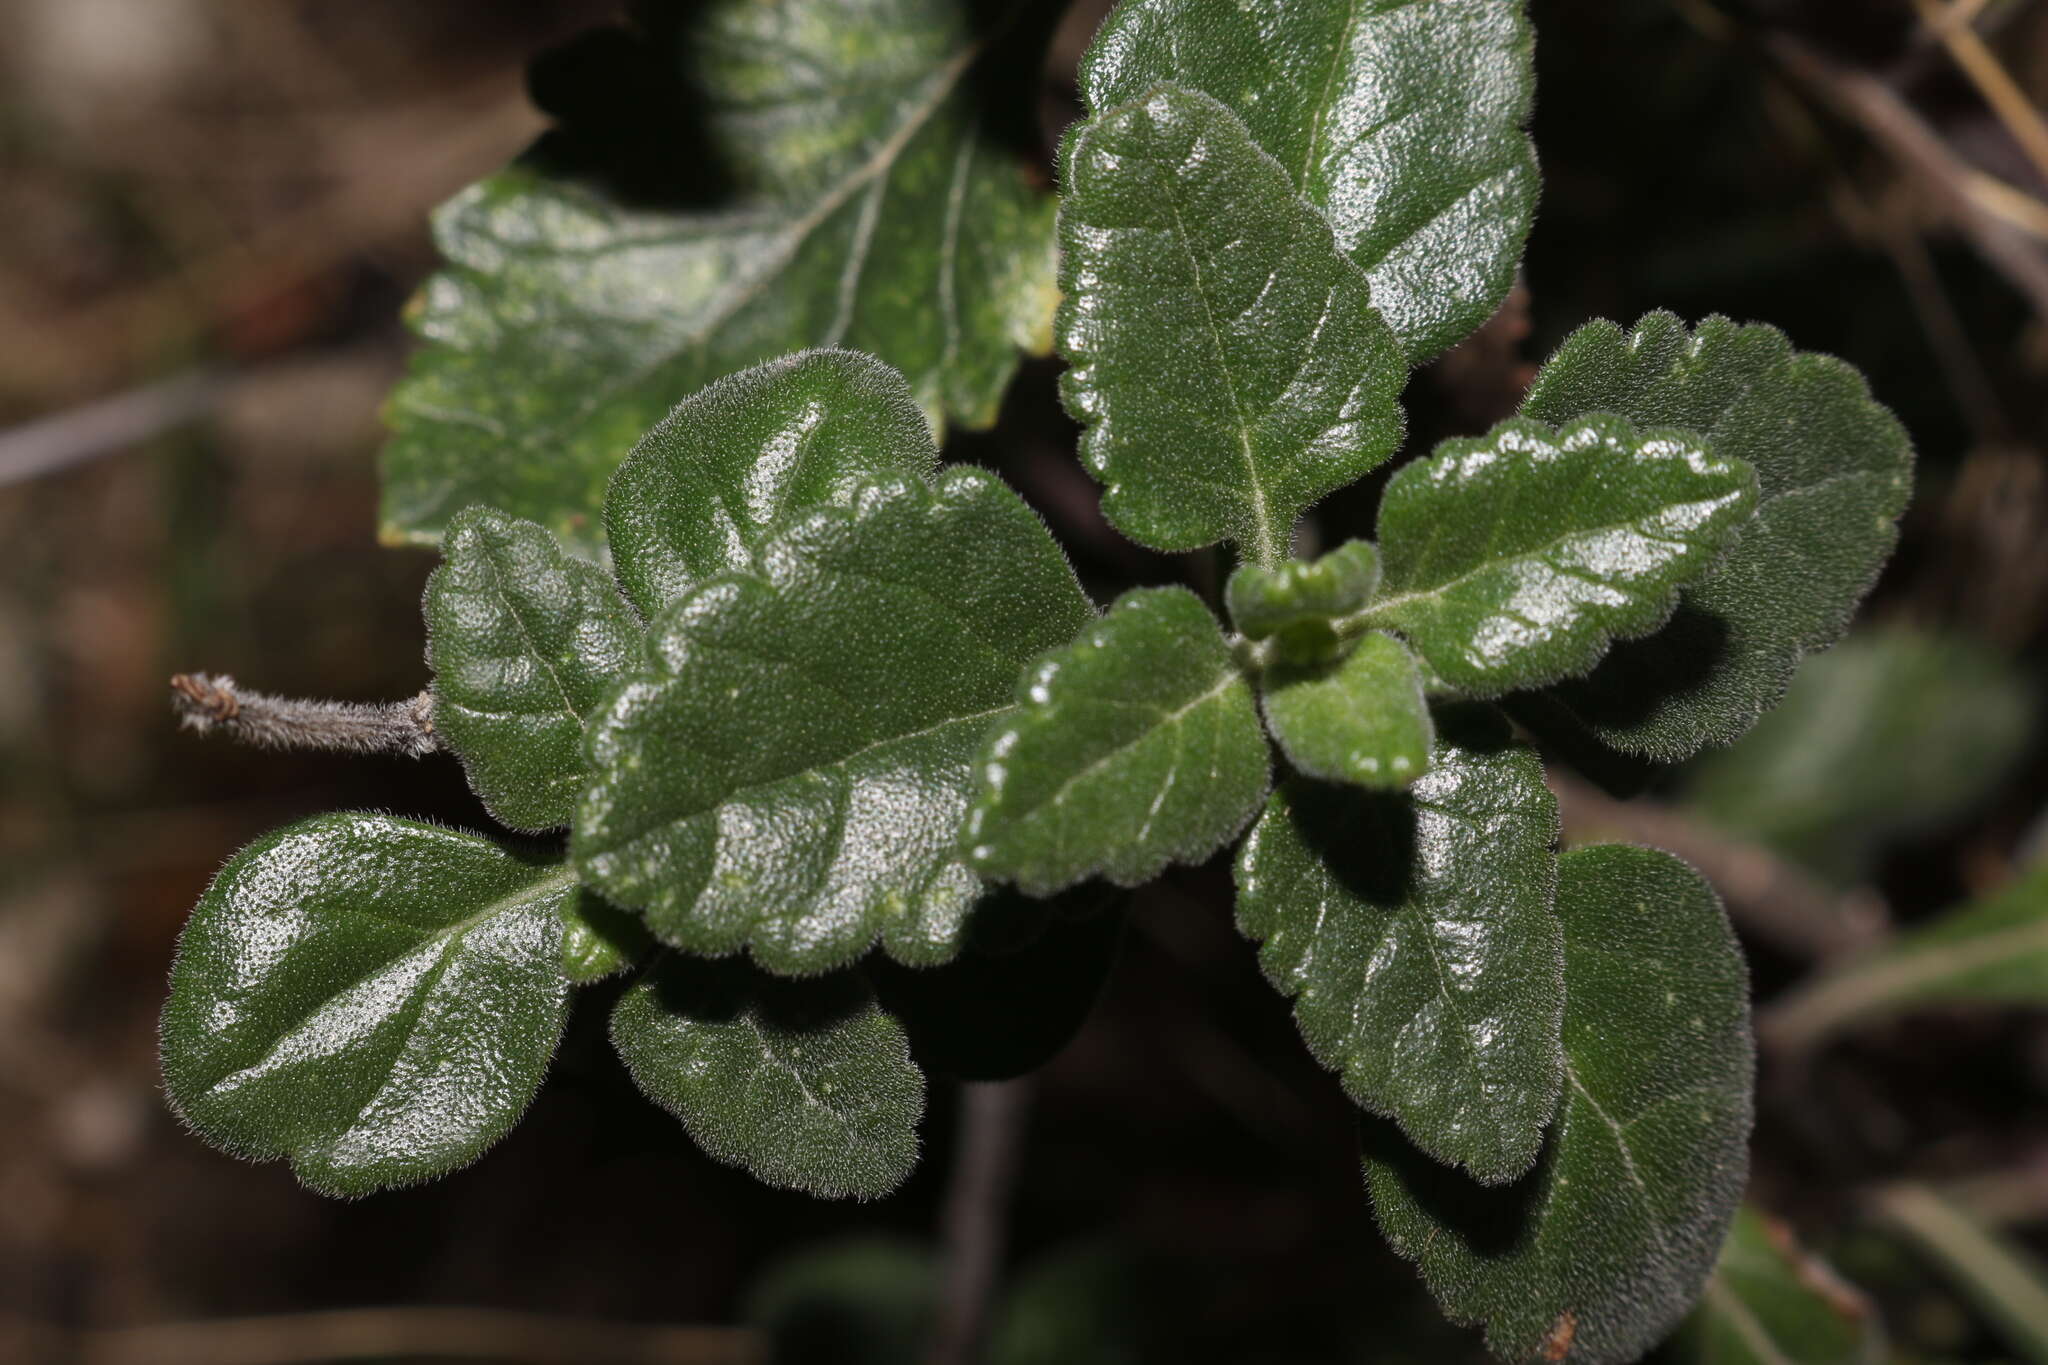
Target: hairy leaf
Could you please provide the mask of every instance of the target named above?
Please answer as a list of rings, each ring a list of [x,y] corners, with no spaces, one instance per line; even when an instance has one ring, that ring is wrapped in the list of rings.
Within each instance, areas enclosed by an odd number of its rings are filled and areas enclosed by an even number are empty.
[[[1054,304],[1053,199],[1030,185],[1018,155],[989,132],[975,93],[1019,54],[997,49],[953,0],[713,0],[691,15],[688,32],[650,35],[656,61],[678,64],[647,120],[677,166],[671,181],[634,197],[522,164],[462,193],[438,214],[435,237],[449,264],[425,286],[413,321],[424,342],[389,408],[396,433],[385,459],[385,536],[430,541],[460,507],[479,501],[545,522],[580,550],[592,552],[606,481],[627,450],[677,402],[715,377],[808,345],[843,346],[874,352],[908,375],[918,403],[935,423],[948,414],[972,426],[991,423],[1021,347],[1044,351]],[[672,203],[716,178],[722,170],[732,187],[711,203]]]
[[[888,475],[925,479],[937,469],[937,451],[903,377],[872,357],[844,351],[812,351],[784,358],[716,381],[684,402],[643,438],[613,478],[605,504],[606,533],[620,582],[644,615],[651,619],[690,586],[719,572],[753,568],[757,552],[774,528],[815,505],[843,502],[860,483]]]
[[[1485,1325],[1487,1345],[1504,1360],[1608,1365],[1634,1361],[1672,1329],[1702,1292],[1746,1181],[1753,1064],[1744,962],[1714,893],[1694,871],[1665,853],[1628,846],[1594,846],[1560,857],[1557,908],[1566,935],[1565,1090],[1535,1169],[1510,1187],[1486,1189],[1414,1152],[1387,1123],[1366,1130],[1366,1171],[1376,1215],[1397,1252],[1419,1262],[1423,1277],[1450,1317]]]
[[[470,783],[495,818],[514,829],[539,830],[568,825],[586,776],[582,748],[586,718],[607,690],[642,661],[642,627],[606,573],[585,561],[565,555],[544,527],[485,508],[470,508],[451,521],[443,548],[445,562],[429,577],[424,600],[430,666],[434,673],[434,727],[461,760]]]
[[[1506,421],[1484,438],[1446,442],[1433,458],[1404,467],[1388,485],[1377,520],[1385,576],[1381,593],[1364,614],[1366,621],[1400,631],[1445,682],[1473,696],[1488,696],[1586,672],[1614,640],[1651,632],[1671,617],[1681,584],[1698,577],[1725,551],[1755,506],[1755,475],[1743,462],[1710,454],[1694,439],[1674,431],[1639,431],[1624,419],[1599,415],[1553,430],[1525,420]]]
[[[1376,549],[1370,542],[1353,540],[1314,561],[1287,560],[1274,570],[1251,564],[1240,565],[1227,581],[1226,600],[1232,621],[1249,640],[1263,640],[1293,628],[1349,615],[1366,605],[1377,590],[1382,576]]]
[[[352,1196],[429,1179],[468,1164],[511,1128],[534,1096],[561,1034],[567,999],[559,908],[577,885],[568,865],[511,852],[476,836],[379,815],[347,813],[313,818],[267,836],[235,855],[202,897],[182,936],[162,1025],[162,1061],[168,1095],[181,1116],[207,1140],[237,1155],[261,1160],[287,1157],[301,1181],[323,1193]]]
[[[1325,220],[1296,198],[1282,168],[1256,146],[1241,119],[1198,91],[1163,85],[1084,124],[1066,148],[1058,341],[1072,367],[1061,381],[1067,406],[1086,426],[1081,455],[1105,486],[1103,513],[1122,532],[1154,548],[1186,551],[1232,537],[1256,563],[1273,566],[1287,553],[1294,521],[1309,504],[1376,467],[1396,448],[1404,425],[1397,400],[1407,372],[1397,341],[1371,306],[1367,278],[1338,251]]]
[[[1184,588],[1158,588],[1129,592],[1075,641],[1043,657],[1016,685],[1017,710],[988,732],[977,768],[975,795],[959,839],[970,865],[983,875],[1013,881],[1031,895],[1045,895],[1099,874],[1124,887],[1149,881],[1171,862],[1199,862],[1234,837],[1252,817],[1267,789],[1271,761],[1251,691],[1209,611]]]
[[[1497,712],[1464,706],[1446,711],[1431,771],[1404,794],[1373,793],[1297,780],[1283,784],[1237,856],[1238,925],[1262,945],[1259,959],[1269,981],[1295,1001],[1295,1016],[1312,1054],[1341,1073],[1346,1091],[1365,1109],[1390,1116],[1435,1159],[1461,1164],[1485,1182],[1508,1181],[1530,1168],[1558,1099],[1562,1070],[1559,1031],[1564,1005],[1560,930],[1552,909],[1558,815],[1534,751],[1513,741]]]
[[[1947,914],[1867,956],[1840,966],[1774,1003],[1762,1021],[1766,1037],[1788,1049],[1810,1048],[1848,1026],[1867,1023],[1916,1007],[1957,1004],[2048,1006],[2048,865],[2042,865],[2008,887]]]
[[[639,916],[603,901],[585,888],[560,902],[564,928],[562,955],[565,972],[572,983],[579,985],[591,984],[628,970],[654,947],[654,942]]]
[[[1004,1080],[1034,1071],[1055,1057],[1081,1029],[1102,991],[1123,939],[1125,896],[1086,885],[1052,900],[1034,900],[1006,887],[992,891],[969,917],[964,951],[952,962],[936,968],[911,968],[881,960],[870,968],[883,1005],[905,1024],[914,1058],[926,1069],[969,1081]]]
[[[983,734],[1011,708],[1017,675],[1040,653],[1078,631],[1092,612],[1045,526],[1002,484],[979,471],[953,470],[930,487],[906,481],[870,485],[845,506],[819,509],[773,537],[758,555],[759,571],[712,577],[677,602],[651,632],[652,666],[625,685],[592,724],[589,746],[594,782],[578,812],[573,848],[582,871],[607,898],[642,911],[655,934],[673,945],[713,955],[746,946],[770,970],[801,975],[851,963],[879,937],[897,959],[922,964],[950,958],[981,883],[955,853]]]
[[[916,1163],[924,1086],[898,1022],[876,1007],[866,981],[854,973],[795,983],[767,977],[739,960],[707,961],[668,953],[620,999],[612,1018],[613,1041],[640,1090],[679,1119],[699,1146],[721,1162],[742,1167],[767,1184],[834,1198],[876,1198],[897,1187]]]
[[[1707,755],[1691,770],[1686,799],[1717,826],[1782,851],[1830,876],[1860,878],[1885,842],[1966,816],[2026,757],[2033,728],[2034,683],[2010,661],[1966,637],[1891,626],[1853,635],[1836,648],[1804,661],[1782,704],[1732,749]]]
[[[1125,0],[1108,17],[1080,69],[1082,91],[1097,111],[1138,97],[1163,80],[1199,89],[1225,102],[1247,123],[1257,143],[1282,166],[1295,190],[1328,218],[1338,247],[1368,274],[1375,303],[1417,365],[1452,345],[1487,319],[1508,295],[1533,218],[1539,184],[1533,145],[1525,132],[1534,88],[1533,36],[1519,0],[1349,0],[1345,3],[1304,3],[1300,0]]]
[[[1702,1300],[1667,1348],[1671,1360],[1699,1365],[1878,1365],[1887,1358],[1883,1325],[1871,1303],[1823,1262],[1799,1245],[1786,1225],[1746,1205],[1738,1213]]]
[[[1379,789],[1399,789],[1427,771],[1435,735],[1417,662],[1404,644],[1376,631],[1361,638],[1349,653],[1333,663],[1308,666],[1277,664],[1269,668],[1263,682],[1262,703],[1271,733],[1294,766],[1307,776]]]
[[[1658,635],[1619,649],[1589,677],[1550,694],[1562,708],[1532,721],[1581,729],[1623,752],[1671,762],[1737,738],[1782,696],[1803,653],[1837,641],[1897,538],[1894,524],[1910,496],[1912,453],[1908,435],[1853,368],[1830,356],[1796,352],[1776,329],[1709,318],[1692,333],[1672,314],[1645,316],[1632,334],[1600,321],[1575,332],[1540,372],[1523,409],[1528,416],[1560,424],[1594,411],[1621,413],[1639,424],[1682,427],[1703,435],[1716,459],[1748,461],[1759,479],[1758,512],[1712,576],[1689,587],[1676,618]]]

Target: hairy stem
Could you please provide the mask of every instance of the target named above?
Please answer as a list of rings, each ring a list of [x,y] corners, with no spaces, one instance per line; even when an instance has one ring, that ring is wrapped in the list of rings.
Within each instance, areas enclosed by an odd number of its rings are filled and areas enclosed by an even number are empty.
[[[433,699],[427,690],[407,700],[379,703],[359,703],[283,698],[239,687],[229,675],[179,674],[170,679],[173,707],[183,727],[201,734],[219,732],[246,743],[278,749],[318,749],[424,757],[443,748],[432,723]]]

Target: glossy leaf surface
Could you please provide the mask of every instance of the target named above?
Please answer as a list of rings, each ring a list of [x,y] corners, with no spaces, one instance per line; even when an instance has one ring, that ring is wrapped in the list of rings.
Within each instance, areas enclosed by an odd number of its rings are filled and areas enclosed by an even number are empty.
[[[977,65],[1002,34],[973,32],[963,5],[934,0],[713,0],[678,34],[665,19],[645,41],[649,64],[675,64],[648,125],[675,148],[674,180],[629,198],[530,162],[463,192],[438,214],[435,237],[448,264],[423,290],[413,325],[425,341],[390,407],[396,434],[385,460],[385,536],[431,541],[454,511],[478,501],[542,521],[579,549],[592,553],[607,478],[637,440],[679,401],[717,376],[806,346],[844,346],[875,353],[904,372],[928,417],[990,423],[1021,348],[1045,350],[1054,300],[1051,197],[1030,185],[1016,152],[988,133],[975,90],[1023,55],[998,51]],[[716,180],[719,169],[731,185],[706,204],[683,200]]]
[[[1849,1026],[1871,1022],[1920,1006],[1957,1004],[2048,1006],[2048,866],[2044,864],[2003,889],[1906,934],[1887,947],[1834,969],[1776,1002],[1764,1017],[1763,1030],[1771,1040],[1792,1049],[1811,1047]]]
[[[586,718],[607,690],[642,661],[642,626],[606,573],[587,562],[564,554],[544,527],[485,508],[471,508],[454,518],[444,544],[444,563],[429,578],[424,601],[430,666],[434,673],[434,727],[461,759],[470,783],[495,818],[514,829],[540,830],[568,825],[586,776],[582,750]]]
[[[1125,0],[1107,18],[1081,68],[1082,90],[1097,111],[1138,97],[1163,80],[1199,89],[1225,102],[1248,124],[1257,143],[1283,167],[1293,188],[1329,219],[1338,247],[1368,274],[1375,305],[1392,326],[1412,363],[1421,363],[1463,338],[1489,317],[1509,293],[1533,217],[1539,187],[1534,150],[1525,132],[1534,88],[1533,35],[1518,0],[1359,0],[1345,4],[1274,0]]]
[[[166,1090],[179,1113],[209,1142],[250,1159],[289,1158],[300,1180],[323,1193],[352,1196],[429,1179],[468,1164],[512,1128],[534,1095],[561,1035],[567,1000],[559,906],[576,888],[567,865],[517,855],[476,836],[384,816],[352,813],[316,817],[265,837],[235,855],[203,896],[182,936],[162,1023]]]
[[[1013,881],[1030,895],[1045,895],[1098,874],[1123,887],[1147,882],[1171,862],[1199,862],[1234,837],[1253,816],[1268,787],[1270,758],[1252,694],[1211,613],[1185,588],[1158,588],[1129,592],[1075,641],[1042,658],[1016,685],[1017,709],[989,732],[977,764],[975,792],[959,841],[970,865],[984,876]]]
[[[937,968],[911,968],[881,960],[870,967],[881,1003],[905,1025],[914,1059],[926,1070],[970,1081],[1004,1080],[1032,1072],[1057,1056],[1081,1029],[1107,982],[1123,938],[1126,896],[1086,885],[1051,900],[1035,900],[1006,887],[993,890],[969,917],[962,954]]]
[[[1281,785],[1237,859],[1238,928],[1261,944],[1260,963],[1269,981],[1295,1001],[1295,1016],[1312,1054],[1341,1074],[1347,1094],[1369,1111],[1389,1116],[1435,1159],[1461,1164],[1485,1182],[1508,1181],[1530,1168],[1558,1099],[1562,1070],[1559,1029],[1564,1006],[1560,930],[1551,909],[1558,816],[1533,749],[1514,743],[1498,714],[1470,707],[1447,710],[1432,769],[1405,794],[1373,793],[1297,780]]]
[[[1753,1061],[1745,966],[1717,899],[1697,873],[1665,853],[1635,847],[1595,845],[1560,857],[1557,910],[1566,934],[1565,1090],[1535,1169],[1510,1187],[1486,1189],[1420,1155],[1383,1122],[1366,1130],[1366,1170],[1376,1215],[1397,1252],[1414,1260],[1448,1316],[1485,1325],[1487,1345],[1504,1361],[1566,1361],[1576,1365],[1617,1365],[1634,1361],[1669,1332],[1701,1295],[1747,1180]]]
[[[612,1018],[612,1040],[641,1090],[680,1120],[697,1144],[717,1160],[744,1168],[765,1183],[825,1197],[879,1198],[902,1182],[916,1162],[924,1086],[898,1022],[875,1006],[865,980],[851,973],[802,982],[778,981],[735,959],[708,961],[668,954],[621,998]]]
[[[1334,663],[1305,667],[1280,664],[1268,669],[1262,687],[1262,704],[1271,733],[1295,768],[1311,777],[1385,790],[1399,789],[1424,774],[1436,736],[1416,659],[1400,641],[1375,631],[1358,640],[1350,652]]]
[[[1782,696],[1802,655],[1836,641],[1895,543],[1895,522],[1910,495],[1912,451],[1904,429],[1872,396],[1857,371],[1833,357],[1795,351],[1778,330],[1710,318],[1692,333],[1670,313],[1645,316],[1632,334],[1602,321],[1576,331],[1538,374],[1524,413],[1556,424],[1591,412],[1618,412],[1640,424],[1679,427],[1701,434],[1716,459],[1743,459],[1757,472],[1760,501],[1738,544],[1709,578],[1689,587],[1677,617],[1659,634],[1617,650],[1594,675],[1553,692],[1565,710],[1553,723],[1569,723],[1624,752],[1670,762],[1737,738]]]
[[[592,726],[589,751],[595,780],[578,813],[574,846],[580,868],[609,900],[643,911],[653,932],[673,945],[712,955],[747,947],[770,970],[803,975],[850,963],[879,938],[897,959],[925,964],[953,956],[962,919],[983,888],[954,849],[983,735],[1011,706],[1017,677],[1034,658],[1080,630],[1092,611],[1046,529],[1018,498],[986,473],[956,469],[928,487],[900,481],[870,486],[846,506],[817,510],[773,538],[758,555],[759,573],[716,576],[681,599],[651,632],[652,667],[622,688]]]
[[[1403,426],[1397,399],[1407,374],[1397,341],[1372,307],[1367,278],[1336,249],[1327,222],[1295,197],[1282,168],[1258,148],[1238,116],[1204,93],[1164,85],[1083,125],[1067,147],[1060,227],[1062,303],[1056,328],[1060,349],[1072,366],[1061,382],[1068,408],[1085,426],[1082,459],[1105,487],[1103,513],[1123,533],[1156,549],[1187,550],[1234,538],[1254,562],[1274,566],[1287,552],[1294,522],[1308,505],[1381,464],[1397,446]]]
[[[1877,1365],[1886,1358],[1883,1326],[1871,1302],[1794,1239],[1788,1226],[1746,1205],[1739,1211],[1701,1302],[1666,1349],[1672,1360],[1693,1365]]]
[[[1504,423],[1484,438],[1446,442],[1434,457],[1403,468],[1388,485],[1378,518],[1378,541],[1385,572],[1381,595],[1365,612],[1366,621],[1400,631],[1445,682],[1473,696],[1490,696],[1587,671],[1614,640],[1653,631],[1670,617],[1682,584],[1704,573],[1729,546],[1755,505],[1755,475],[1739,461],[1721,458],[1680,432],[1639,430],[1622,419],[1594,416],[1554,430],[1521,419]]]
[[[1886,842],[1966,817],[2025,759],[2033,729],[2034,683],[2014,663],[1967,637],[1896,625],[1853,634],[1839,646],[1805,660],[1783,701],[1734,747],[1705,757],[1689,771],[1686,800],[1718,827],[1763,843],[1832,877],[1860,878]]]
[[[605,503],[606,533],[620,583],[649,620],[693,584],[723,571],[749,569],[772,529],[815,505],[843,502],[859,484],[881,477],[927,478],[937,467],[937,449],[901,375],[869,356],[840,351],[813,351],[775,361],[716,381],[685,401],[641,440],[613,479]]]

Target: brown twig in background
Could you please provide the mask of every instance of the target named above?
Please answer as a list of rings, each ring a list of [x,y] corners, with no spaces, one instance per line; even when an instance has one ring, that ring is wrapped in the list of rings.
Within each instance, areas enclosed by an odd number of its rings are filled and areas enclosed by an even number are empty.
[[[630,1324],[481,1309],[388,1307],[167,1324],[87,1332],[72,1338],[61,1358],[82,1365],[288,1365],[335,1360],[427,1357],[512,1362],[522,1365],[760,1365],[768,1359],[765,1344],[753,1331],[738,1328]]]
[[[1882,900],[1871,890],[1836,891],[1767,849],[1720,833],[1674,809],[1648,800],[1617,801],[1579,780],[1552,771],[1549,781],[1558,798],[1565,835],[1574,843],[1617,837],[1662,848],[1695,865],[1722,894],[1732,917],[1754,937],[1784,951],[1821,961],[1857,954],[1883,940],[1888,932],[1889,914]]]
[[[183,727],[203,735],[217,730],[239,741],[267,748],[331,750],[422,757],[442,748],[432,722],[433,699],[427,690],[407,700],[382,703],[357,703],[284,698],[240,688],[229,675],[177,674],[170,681],[174,709]]]
[[[1925,186],[1985,259],[2020,292],[2043,322],[2048,324],[2048,257],[2030,236],[1984,206],[1973,192],[1970,170],[1926,121],[1886,82],[1871,74],[1845,67],[1784,34],[1764,38],[1765,49],[1800,83],[1859,126]]]
[[[942,1214],[942,1260],[940,1300],[928,1365],[972,1365],[980,1356],[1006,1238],[1010,1198],[1029,1098],[1029,1082],[1021,1079],[995,1083],[969,1083],[962,1086],[956,1151]]]
[[[220,376],[197,369],[0,432],[0,485],[22,481],[151,439],[200,416],[213,406],[223,390]]]
[[[1947,0],[1913,0],[1927,29],[1939,39],[1954,60],[2042,176],[2048,179],[2048,124],[1968,20],[1975,16],[1965,6],[1953,5]]]

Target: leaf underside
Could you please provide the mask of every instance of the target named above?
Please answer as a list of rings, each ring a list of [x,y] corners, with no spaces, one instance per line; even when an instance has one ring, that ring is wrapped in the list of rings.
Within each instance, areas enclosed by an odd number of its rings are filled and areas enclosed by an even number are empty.
[[[1560,930],[1551,909],[1558,816],[1533,749],[1512,742],[1505,722],[1483,707],[1447,709],[1430,772],[1405,793],[1375,793],[1295,779],[1282,785],[1237,856],[1238,924],[1244,935],[1261,942],[1260,963],[1269,981],[1291,998],[1309,1051],[1341,1074],[1347,1093],[1364,1108],[1391,1117],[1436,1159],[1461,1164],[1490,1183],[1510,1180],[1530,1168],[1557,1100],[1563,1071],[1558,1032],[1564,1007]]]
[[[985,876],[1013,881],[1031,895],[1046,895],[1098,874],[1123,887],[1148,882],[1172,862],[1198,862],[1231,840],[1253,816],[1267,789],[1270,760],[1252,694],[1212,615],[1192,593],[1177,587],[1129,592],[1076,640],[1039,660],[1016,685],[1017,707],[987,734],[977,766],[975,794],[960,839],[969,864]]]
[[[1255,142],[1283,167],[1293,190],[1328,218],[1338,247],[1367,274],[1375,307],[1391,325],[1411,363],[1420,364],[1462,339],[1494,313],[1511,288],[1537,204],[1538,178],[1533,144],[1525,132],[1534,93],[1533,33],[1519,0],[1351,0],[1343,4],[1278,0],[1125,0],[1106,19],[1081,67],[1079,84],[1097,112],[1139,97],[1162,81],[1199,89],[1226,103],[1248,125]]]
[[[576,889],[567,865],[518,856],[473,835],[378,815],[345,813],[316,817],[267,836],[235,855],[203,896],[181,938],[162,1026],[163,1077],[173,1106],[203,1138],[253,1160],[288,1157],[301,1181],[325,1194],[352,1196],[429,1179],[468,1164],[514,1125],[536,1092],[562,1031],[568,992],[559,907]]]
[[[1683,432],[1638,430],[1624,419],[1597,415],[1555,430],[1521,419],[1504,423],[1482,438],[1446,442],[1432,458],[1406,466],[1389,483],[1378,517],[1378,543],[1384,570],[1382,593],[1365,611],[1365,620],[1399,631],[1442,679],[1470,696],[1493,696],[1586,672],[1614,640],[1651,632],[1671,617],[1682,584],[1706,572],[1733,540],[1755,505],[1755,477],[1739,460],[1723,459]]]
[[[1830,356],[1795,351],[1778,330],[1709,317],[1694,332],[1669,313],[1652,313],[1628,333],[1598,321],[1573,334],[1539,373],[1524,406],[1525,415],[1558,424],[1595,412],[1616,412],[1640,424],[1679,427],[1702,435],[1715,458],[1744,460],[1757,472],[1758,508],[1737,544],[1710,576],[1687,587],[1675,618],[1658,634],[1617,648],[1590,676],[1546,692],[1524,718],[1547,729],[1564,727],[1622,752],[1670,763],[1737,738],[1782,697],[1802,654],[1836,642],[1896,542],[1896,521],[1911,494],[1912,448],[1905,431],[1852,367]]]
[[[1407,371],[1396,340],[1372,307],[1367,277],[1338,251],[1323,218],[1295,197],[1282,168],[1254,144],[1241,119],[1205,93],[1164,85],[1083,125],[1067,146],[1060,225],[1062,301],[1055,332],[1071,368],[1061,379],[1067,408],[1085,425],[1081,458],[1105,487],[1102,511],[1119,530],[1154,549],[1187,550],[1234,538],[1253,561],[1272,566],[1285,556],[1297,516],[1316,499],[1366,474],[1393,453],[1404,425],[1397,399]]]
[[[719,955],[747,946],[760,964],[783,974],[810,974],[851,963],[879,938],[898,960],[925,964],[950,959],[981,884],[954,851],[982,735],[1010,708],[1018,674],[1044,650],[1071,637],[1092,613],[1048,531],[1014,494],[980,471],[950,470],[931,488],[903,481],[869,485],[844,506],[819,509],[789,526],[759,551],[759,571],[707,579],[673,606],[650,634],[651,667],[618,690],[590,728],[591,787],[578,812],[573,846],[580,870],[607,899],[642,911],[656,936],[686,950]]]
[[[514,829],[541,830],[568,825],[586,776],[582,753],[585,719],[610,687],[641,663],[642,626],[603,570],[564,553],[543,527],[484,508],[471,508],[452,521],[444,545],[444,564],[430,576],[424,599],[429,664],[434,674],[434,728],[461,761],[472,786],[496,820]]]
[[[722,1162],[743,1167],[766,1184],[832,1198],[877,1198],[899,1185],[916,1163],[924,1086],[899,1023],[876,1006],[866,981],[856,972],[799,983],[768,977],[739,960],[709,961],[667,954],[620,999],[612,1018],[612,1039],[639,1088],[676,1116],[700,1147]]]
[[[1509,1187],[1486,1189],[1414,1152],[1389,1123],[1367,1124],[1364,1163],[1376,1216],[1397,1252],[1414,1261],[1445,1312],[1455,1320],[1485,1324],[1487,1345],[1505,1361],[1563,1360],[1575,1365],[1619,1365],[1636,1360],[1671,1330],[1700,1296],[1746,1182],[1753,1064],[1744,962],[1715,895],[1696,873],[1666,853],[1634,847],[1598,846],[1566,853],[1559,861],[1557,912],[1565,930],[1565,1093],[1534,1170]]]
[[[680,176],[662,188],[674,198],[703,185],[705,165],[725,171],[732,190],[714,203],[661,207],[522,163],[460,194],[437,215],[436,240],[448,264],[422,290],[412,323],[424,342],[389,405],[395,435],[384,456],[384,535],[391,541],[433,541],[453,512],[478,501],[543,522],[580,552],[594,555],[605,482],[632,445],[678,401],[716,377],[806,346],[842,346],[873,352],[901,370],[934,426],[949,415],[971,426],[991,423],[1021,348],[1045,351],[1054,304],[1052,198],[1030,184],[1016,152],[988,132],[974,93],[995,63],[1019,59],[972,32],[960,6],[938,0],[713,0],[682,34],[653,34],[643,44],[665,68],[663,98],[648,113],[651,134],[679,149]]]

